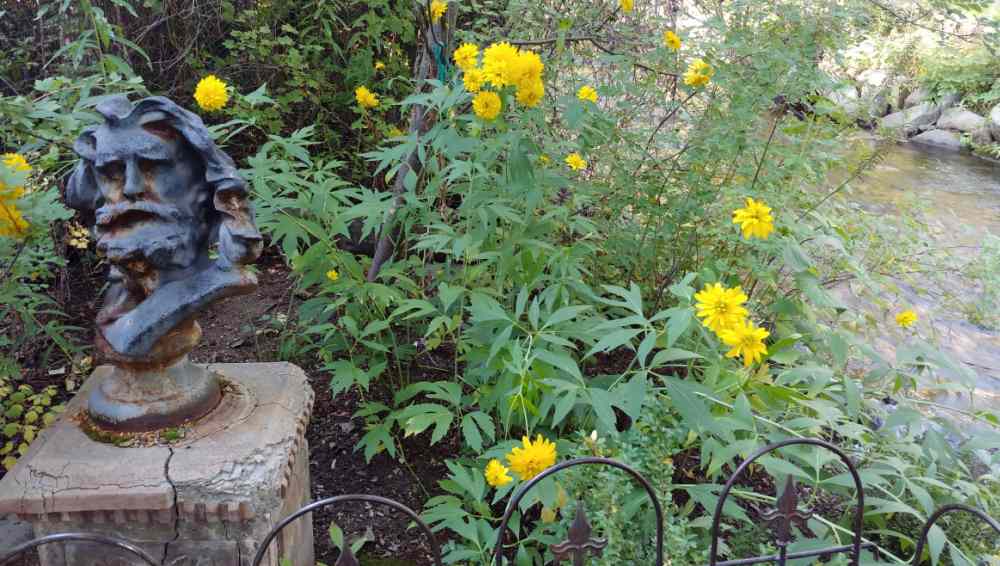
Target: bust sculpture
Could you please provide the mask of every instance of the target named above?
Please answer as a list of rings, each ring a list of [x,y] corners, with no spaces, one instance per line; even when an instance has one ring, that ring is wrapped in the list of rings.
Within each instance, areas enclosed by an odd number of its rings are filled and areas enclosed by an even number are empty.
[[[174,426],[212,411],[222,397],[219,376],[189,362],[188,355],[202,334],[195,318],[199,311],[222,298],[253,292],[257,278],[245,267],[255,261],[262,247],[245,183],[238,175],[233,160],[216,146],[201,118],[163,97],[148,97],[133,104],[124,95],[107,98],[95,108],[105,123],[85,130],[73,145],[80,160],[69,179],[65,198],[69,207],[94,213],[96,249],[109,263],[109,285],[97,321],[96,347],[114,367],[90,392],[88,412],[97,425],[119,431],[141,431]]]

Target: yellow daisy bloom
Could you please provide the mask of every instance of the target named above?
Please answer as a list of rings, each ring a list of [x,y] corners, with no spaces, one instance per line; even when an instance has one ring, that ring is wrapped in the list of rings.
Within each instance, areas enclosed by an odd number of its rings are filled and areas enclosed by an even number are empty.
[[[587,167],[587,161],[582,158],[579,153],[574,152],[570,154],[565,158],[565,162],[572,170],[577,171],[581,170]]]
[[[500,114],[502,107],[501,99],[495,92],[489,91],[480,91],[473,100],[473,109],[475,114],[480,118],[487,121],[493,121]]]
[[[464,71],[468,71],[473,68],[476,67],[479,53],[479,48],[475,44],[465,43],[458,48],[457,48],[453,54],[453,59],[458,67]]]
[[[514,480],[508,475],[509,470],[497,459],[491,459],[486,466],[484,473],[485,478],[488,484],[494,487],[500,487],[509,483]]]
[[[32,169],[30,165],[24,157],[17,153],[4,153],[2,156],[2,162],[7,168],[15,172],[28,172]]]
[[[19,238],[25,235],[29,225],[24,219],[19,209],[11,202],[6,202],[0,201],[0,236],[15,238]]]
[[[696,316],[701,319],[704,326],[717,333],[735,326],[742,322],[748,314],[747,308],[741,306],[749,299],[739,286],[732,288],[724,288],[721,283],[707,284],[703,289],[694,295],[696,302]]]
[[[770,233],[774,230],[773,219],[770,208],[762,201],[756,201],[752,198],[746,197],[746,207],[734,211],[732,222],[741,226],[742,235],[746,240],[754,237],[762,239],[767,239]]]
[[[744,366],[748,367],[752,364],[760,361],[763,355],[767,354],[767,348],[763,341],[770,334],[767,330],[757,327],[753,322],[744,320],[737,324],[720,332],[719,337],[725,344],[731,347],[730,351],[726,353],[726,357],[732,358],[742,356]]]
[[[199,81],[194,92],[194,97],[197,103],[202,110],[209,112],[220,110],[227,104],[229,97],[226,83],[214,75],[208,75]]]
[[[498,88],[506,86],[512,83],[510,75],[511,69],[519,55],[519,50],[507,42],[493,43],[483,51],[483,69],[485,74],[486,80]]]
[[[463,71],[463,84],[467,91],[471,93],[477,93],[481,90],[482,86],[485,81],[485,75],[481,68],[471,68]]]
[[[367,109],[373,109],[379,105],[378,97],[365,86],[358,86],[355,91],[356,100],[361,107]]]
[[[523,481],[529,480],[554,464],[557,456],[555,444],[538,434],[534,442],[527,436],[522,437],[522,447],[514,447],[506,457],[510,469]]]
[[[619,5],[621,9],[625,12],[631,12],[634,7],[634,0],[619,0]]]
[[[537,106],[544,96],[545,90],[544,85],[540,80],[523,86],[518,86],[516,98],[517,102],[523,106],[531,108]]]
[[[679,37],[671,30],[666,30],[663,35],[663,40],[664,46],[669,48],[675,51],[679,50],[681,46],[681,41]]]
[[[897,314],[895,318],[898,325],[903,328],[908,328],[918,321],[918,315],[911,309],[907,309]]]
[[[328,271],[327,270],[326,275],[327,279],[331,281],[331,282],[335,282],[340,278],[339,274],[336,269],[332,269]]]
[[[595,89],[589,86],[581,86],[577,93],[577,98],[582,101],[588,101],[596,103],[598,99],[598,95]]]
[[[701,87],[707,85],[714,73],[714,69],[702,59],[696,59],[691,62],[683,76],[685,84],[692,87]]]
[[[440,0],[433,0],[430,7],[431,15],[432,22],[437,22],[443,17],[446,12],[448,8],[448,3],[444,1]]]
[[[376,61],[374,64],[374,70],[377,72],[385,69],[386,66],[384,62],[380,61]]]

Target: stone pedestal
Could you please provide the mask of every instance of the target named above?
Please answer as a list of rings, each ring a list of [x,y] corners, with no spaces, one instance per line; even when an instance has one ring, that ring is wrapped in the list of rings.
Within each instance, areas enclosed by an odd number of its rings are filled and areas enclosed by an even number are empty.
[[[305,435],[314,395],[301,368],[285,363],[254,364],[213,364],[205,367],[220,374],[224,390],[222,402],[209,415],[183,428],[130,439],[140,446],[122,447],[87,436],[83,426],[89,389],[112,368],[102,365],[74,398],[61,418],[38,437],[27,453],[0,483],[0,514],[13,513],[32,524],[36,536],[71,531],[98,533],[129,539],[169,566],[248,566],[260,541],[278,521],[309,501],[309,451]],[[113,550],[72,543],[50,545],[41,552],[41,566],[130,566],[138,562],[117,558]],[[280,559],[289,559],[294,566],[314,566],[312,524],[308,516],[288,527],[271,547],[265,565],[278,566]],[[165,443],[180,432],[184,437]]]

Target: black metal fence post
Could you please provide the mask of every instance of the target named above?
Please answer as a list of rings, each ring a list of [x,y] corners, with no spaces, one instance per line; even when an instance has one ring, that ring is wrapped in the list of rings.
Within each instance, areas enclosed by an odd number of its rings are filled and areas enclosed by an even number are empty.
[[[656,557],[655,566],[663,566],[664,515],[661,504],[652,486],[647,479],[631,467],[611,459],[598,457],[586,457],[563,462],[545,470],[520,487],[508,503],[499,528],[496,544],[491,564],[495,566],[503,566],[503,539],[508,523],[519,504],[529,491],[545,478],[569,468],[581,465],[599,465],[612,467],[625,471],[642,486],[653,503],[656,520]],[[606,540],[592,538],[589,525],[582,503],[578,503],[577,513],[567,541],[553,546],[552,549],[558,560],[572,559],[574,565],[584,565],[587,553],[598,555],[607,543]]]
[[[859,475],[852,461],[840,448],[821,440],[805,438],[795,438],[773,443],[758,450],[740,464],[723,487],[716,505],[712,524],[709,566],[741,566],[766,562],[775,562],[783,566],[787,560],[815,556],[847,552],[852,552],[852,566],[859,566],[861,549],[872,547],[872,543],[863,543],[862,538],[864,503],[864,489]],[[753,463],[766,454],[791,445],[811,445],[831,451],[838,456],[848,469],[853,479],[857,493],[857,502],[854,518],[853,544],[801,552],[787,553],[787,546],[790,540],[792,523],[801,524],[811,516],[811,512],[801,513],[796,510],[797,499],[794,481],[788,482],[783,493],[779,497],[779,508],[764,517],[768,522],[777,523],[779,555],[759,556],[718,562],[718,553],[719,531],[724,505],[735,483],[743,472]]]

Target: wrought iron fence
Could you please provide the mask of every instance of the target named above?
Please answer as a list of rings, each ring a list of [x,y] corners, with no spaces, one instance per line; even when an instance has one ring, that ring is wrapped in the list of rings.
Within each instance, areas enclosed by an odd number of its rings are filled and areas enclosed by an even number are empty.
[[[771,444],[757,451],[740,463],[721,490],[713,515],[708,566],[743,566],[762,563],[774,563],[784,566],[789,560],[849,553],[851,566],[859,566],[862,550],[875,548],[874,544],[863,539],[864,486],[855,465],[843,450],[827,442],[814,439],[791,439]],[[835,454],[848,470],[856,490],[851,544],[797,552],[789,552],[795,525],[801,533],[814,511],[800,508],[795,481],[790,474],[776,498],[776,508],[760,512],[761,521],[772,530],[778,553],[719,561],[720,528],[725,504],[734,486],[752,464],[769,453],[797,445],[812,446],[827,450]],[[664,566],[664,516],[661,503],[649,481],[633,468],[612,459],[589,457],[566,461],[549,468],[520,487],[508,503],[500,524],[498,539],[491,555],[490,566],[503,566],[505,535],[514,512],[530,491],[546,478],[577,466],[605,466],[622,470],[642,487],[652,504],[655,517],[655,566]],[[266,536],[257,549],[251,566],[261,566],[271,544],[287,526],[318,509],[352,502],[362,502],[389,507],[409,517],[429,543],[431,562],[434,566],[443,566],[440,548],[432,530],[414,510],[392,499],[365,494],[335,496],[310,503],[281,520]],[[14,559],[22,557],[44,545],[71,542],[89,543],[121,551],[149,566],[162,566],[159,562],[133,543],[121,538],[88,533],[59,533],[37,538],[19,545],[0,556],[0,566],[15,564]],[[569,560],[574,566],[584,566],[590,557],[600,557],[609,541],[594,535],[583,503],[578,501],[573,521],[568,530],[568,540],[549,546],[555,564]],[[921,527],[911,565],[919,565],[932,527],[945,515],[963,513],[971,515],[993,530],[1000,542],[1000,523],[979,509],[963,504],[948,504],[937,509]],[[356,566],[360,564],[346,540],[335,566]]]

